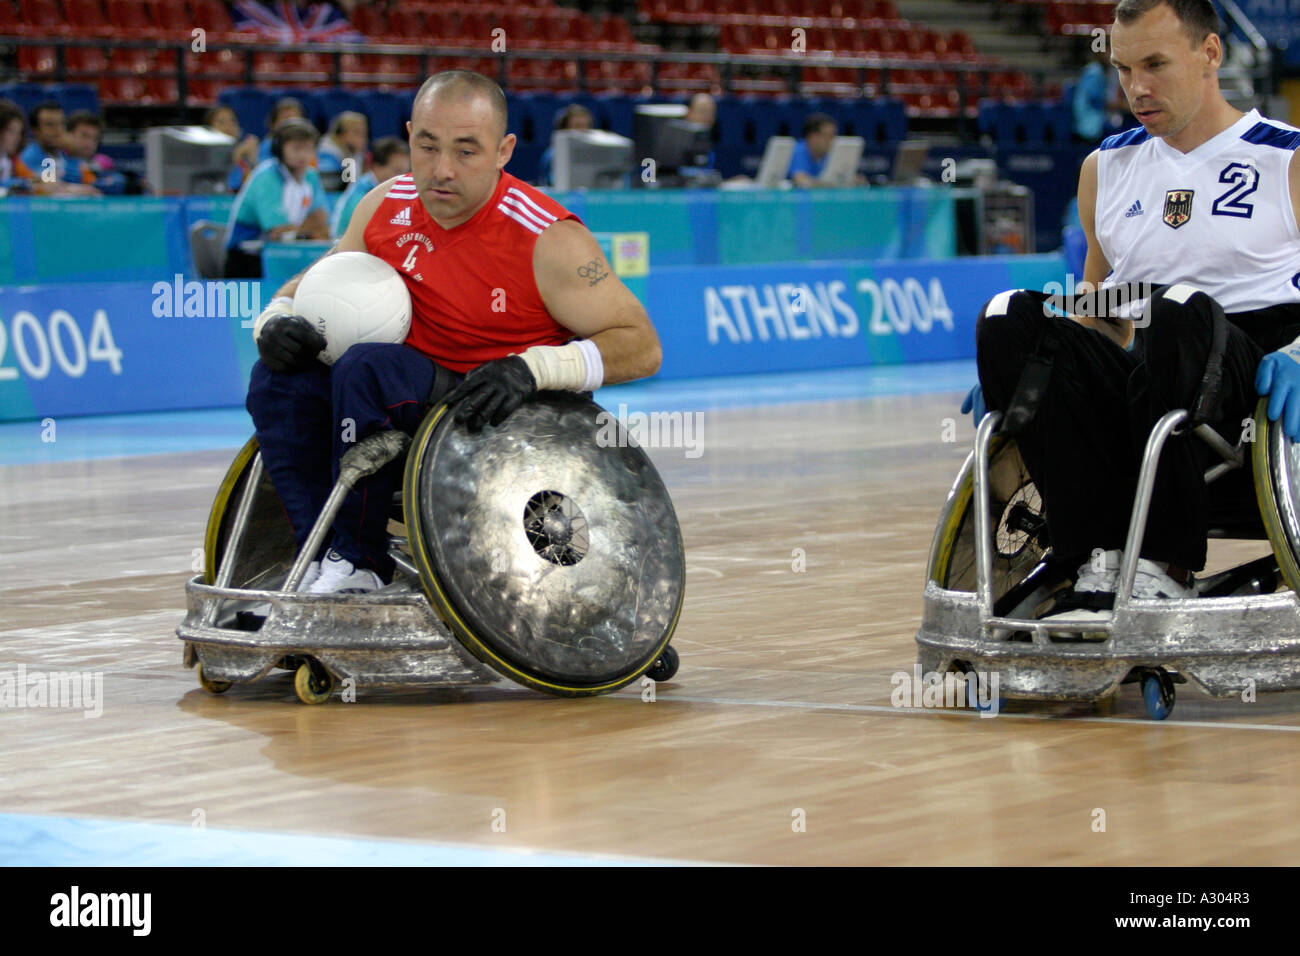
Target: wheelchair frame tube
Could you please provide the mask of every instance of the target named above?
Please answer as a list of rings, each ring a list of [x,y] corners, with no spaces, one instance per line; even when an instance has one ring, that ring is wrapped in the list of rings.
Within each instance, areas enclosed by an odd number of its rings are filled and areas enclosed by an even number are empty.
[[[1139,476],[1138,487],[1120,569],[1120,574],[1114,607],[1116,615],[1130,603],[1143,538],[1160,455],[1169,436],[1189,415],[1186,410],[1175,410],[1166,413],[1157,423],[1147,441]]]
[[[992,436],[1002,419],[1002,412],[992,411],[986,414],[977,428],[973,480],[973,498],[975,506],[976,580],[977,599],[981,618],[987,620],[993,616],[992,543],[990,524],[989,478],[989,448]]]
[[[255,497],[262,477],[263,465],[260,450],[254,457],[249,467],[246,480],[226,547],[222,555],[214,585],[220,589],[228,587],[246,531]],[[207,627],[214,623],[219,612],[220,601],[215,601],[209,608],[203,622]]]

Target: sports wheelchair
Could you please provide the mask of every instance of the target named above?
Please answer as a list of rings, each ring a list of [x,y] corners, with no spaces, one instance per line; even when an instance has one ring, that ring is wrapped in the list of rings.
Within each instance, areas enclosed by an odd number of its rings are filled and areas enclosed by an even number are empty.
[[[1213,697],[1300,688],[1300,446],[1287,439],[1280,424],[1267,421],[1265,399],[1255,408],[1253,441],[1232,446],[1205,424],[1194,429],[1223,459],[1205,474],[1208,482],[1250,461],[1261,522],[1250,528],[1215,529],[1210,536],[1267,538],[1271,554],[1197,581],[1198,597],[1179,600],[1130,599],[1161,450],[1172,433],[1191,419],[1187,410],[1170,411],[1156,423],[1145,446],[1113,610],[1104,622],[1057,622],[1035,618],[1057,590],[1069,585],[1078,567],[1067,566],[1052,553],[1043,505],[1012,438],[995,434],[1002,415],[990,411],[978,425],[975,443],[947,497],[930,549],[921,628],[916,636],[920,669],[937,674],[965,672],[971,680],[996,671],[1002,697],[1052,701],[1097,701],[1116,693],[1123,683],[1139,683],[1148,716],[1164,720],[1175,705],[1175,684],[1191,682]]]
[[[609,415],[583,395],[544,391],[499,426],[470,434],[439,404],[425,417],[413,438],[394,431],[375,433],[345,453],[337,482],[303,548],[299,552],[283,506],[262,464],[255,437],[240,450],[223,479],[212,507],[204,541],[205,572],[186,582],[187,614],[176,633],[184,643],[184,665],[196,668],[201,687],[216,695],[280,668],[293,671],[296,695],[305,703],[322,703],[343,679],[357,687],[486,684],[504,677],[552,695],[578,697],[609,693],[641,677],[667,681],[677,672],[678,656],[670,644],[684,597],[685,552],[672,502],[651,461],[619,428],[619,442],[597,443]],[[310,594],[297,589],[352,484],[405,455],[404,480],[390,516],[406,533],[392,538],[389,552],[397,567],[393,584],[366,594]]]

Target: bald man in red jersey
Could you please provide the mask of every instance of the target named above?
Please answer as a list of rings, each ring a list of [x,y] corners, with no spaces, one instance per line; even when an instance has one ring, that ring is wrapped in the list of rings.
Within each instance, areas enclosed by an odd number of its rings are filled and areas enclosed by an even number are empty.
[[[351,443],[384,428],[413,432],[429,408],[446,397],[469,430],[497,425],[539,389],[586,391],[655,374],[662,358],[658,337],[642,305],[610,270],[596,241],[577,217],[546,195],[505,172],[517,138],[506,132],[506,100],[498,84],[473,72],[449,71],[432,76],[417,93],[410,123],[411,173],[377,185],[358,205],[347,230],[331,252],[362,251],[386,260],[406,280],[412,301],[412,324],[404,344],[365,343],[353,346],[330,368],[315,359],[325,340],[291,307],[299,276],[285,285],[254,327],[260,358],[253,368],[247,405],[255,423],[263,460],[302,546],[337,474],[337,463]],[[318,593],[375,590],[391,578],[393,567],[387,552],[387,506],[401,475],[395,463],[358,485],[336,518],[327,554],[309,569],[303,588]]]

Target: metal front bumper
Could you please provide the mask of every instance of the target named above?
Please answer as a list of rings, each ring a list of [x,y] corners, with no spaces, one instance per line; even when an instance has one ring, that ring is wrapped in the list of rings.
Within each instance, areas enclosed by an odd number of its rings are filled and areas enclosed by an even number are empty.
[[[1132,601],[1116,612],[1110,624],[1094,629],[1107,631],[1106,640],[1071,643],[1052,642],[1044,633],[1031,634],[1031,640],[1008,640],[1016,622],[997,618],[982,623],[976,594],[947,590],[930,581],[926,587],[921,628],[916,636],[921,672],[945,673],[959,661],[979,671],[999,674],[1000,692],[1004,697],[1049,700],[1095,700],[1112,693],[1135,667],[1163,667],[1186,677],[1214,697],[1230,697],[1251,688],[1260,691],[1300,690],[1300,606],[1293,591],[1274,594],[1172,601]]]
[[[201,663],[205,679],[241,683],[257,680],[288,658],[314,658],[339,679],[353,678],[358,686],[449,685],[495,683],[499,678],[455,640],[420,592],[392,588],[368,594],[314,594],[222,588],[204,584],[200,574],[186,583],[187,613],[176,634],[185,643],[185,666]],[[258,631],[246,631],[232,626],[236,612],[258,606],[268,616]]]

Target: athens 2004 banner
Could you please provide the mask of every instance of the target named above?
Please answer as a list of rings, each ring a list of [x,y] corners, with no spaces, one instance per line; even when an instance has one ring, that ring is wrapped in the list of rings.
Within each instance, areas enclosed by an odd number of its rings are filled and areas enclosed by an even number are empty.
[[[674,378],[970,358],[974,356],[974,323],[982,304],[1005,288],[1041,288],[1063,279],[1064,265],[1057,255],[995,259],[792,265],[663,268],[627,281],[645,300],[665,346],[661,376]],[[242,405],[255,351],[249,330],[265,299],[257,283],[196,282],[179,274],[152,282],[66,284],[0,288],[0,420],[21,420],[53,415],[112,413]]]

